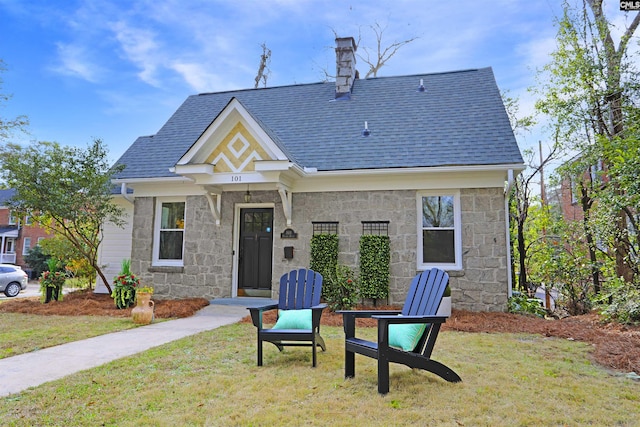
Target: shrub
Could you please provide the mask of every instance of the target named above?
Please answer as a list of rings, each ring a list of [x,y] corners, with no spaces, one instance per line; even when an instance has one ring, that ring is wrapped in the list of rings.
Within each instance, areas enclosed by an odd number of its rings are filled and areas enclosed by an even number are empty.
[[[318,234],[320,235],[315,235],[311,238],[310,247],[311,251],[310,258],[310,268],[322,275],[324,279],[324,283],[326,283],[335,275],[336,271],[338,256],[338,234]],[[326,286],[323,286],[323,296],[327,297],[325,293]]]
[[[354,308],[359,298],[358,292],[359,286],[354,272],[349,267],[342,265],[337,265],[334,272],[327,277],[323,283],[323,294],[326,301],[331,310],[342,310]]]
[[[41,246],[39,244],[30,250],[28,254],[24,256],[24,260],[31,269],[30,278],[39,278],[43,272],[48,270],[47,260],[51,258],[50,255],[44,253]]]
[[[519,292],[513,292],[513,296],[508,299],[508,310],[510,313],[523,314],[532,314],[539,317],[544,317],[547,311],[540,305],[540,300],[533,298],[528,298],[528,296]]]
[[[135,276],[130,270],[130,259],[126,259],[122,261],[120,274],[114,278],[113,284],[114,284],[113,290],[111,296],[114,300],[115,304],[118,309],[123,309],[132,306],[135,302],[136,289],[140,283],[140,279]]]
[[[370,298],[374,300],[374,304],[376,299],[387,299],[389,292],[389,275],[390,253],[390,246],[389,237],[384,235],[363,235],[360,239],[360,293],[363,298]]]
[[[66,273],[60,270],[60,266],[57,260],[53,258],[49,258],[47,261],[48,271],[43,272],[40,277],[41,302],[48,303],[53,300],[60,301],[63,299],[63,294],[62,290],[66,280]]]
[[[597,301],[601,305],[600,312],[603,317],[607,320],[627,324],[634,324],[640,322],[640,289],[632,284],[626,282],[621,278],[614,278],[603,285],[603,291]]]

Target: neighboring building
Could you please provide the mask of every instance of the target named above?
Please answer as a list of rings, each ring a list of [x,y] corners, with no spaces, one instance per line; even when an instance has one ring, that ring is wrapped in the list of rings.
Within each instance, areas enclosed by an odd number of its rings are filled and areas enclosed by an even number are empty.
[[[339,262],[357,267],[360,236],[372,222],[390,236],[391,254],[390,303],[402,303],[415,272],[437,266],[450,272],[454,307],[475,310],[505,310],[510,289],[508,221],[504,188],[524,166],[491,68],[360,80],[355,68],[355,44],[352,38],[338,38],[336,84],[328,82],[194,95],[188,97],[156,135],[139,137],[117,162],[126,168],[114,179],[126,196],[114,198],[131,214],[127,229],[107,227],[99,261],[113,277],[117,274],[122,258],[131,258],[132,271],[154,286],[159,297],[195,297],[275,296],[279,277],[290,269],[310,266],[310,238],[315,233],[336,232],[339,236]]]
[[[560,187],[562,215],[566,221],[583,221],[584,217],[584,213],[582,203],[580,198],[582,193],[579,186],[584,185],[588,187],[599,187],[608,182],[608,178],[606,174],[606,168],[601,160],[585,169],[584,172],[578,177],[563,176]],[[568,164],[579,162],[580,156],[570,159]]]
[[[24,256],[42,240],[52,236],[46,230],[36,224],[31,223],[29,217],[19,217],[13,213],[7,203],[14,195],[16,190],[10,189],[0,190],[0,262],[19,265],[28,270],[28,266],[24,260]]]

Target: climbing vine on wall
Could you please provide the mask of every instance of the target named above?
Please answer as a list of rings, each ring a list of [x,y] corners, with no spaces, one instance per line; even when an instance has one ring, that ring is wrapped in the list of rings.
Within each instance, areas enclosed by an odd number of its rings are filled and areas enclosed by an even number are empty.
[[[369,298],[374,300],[387,298],[389,293],[390,242],[389,237],[385,235],[363,235],[360,239],[360,293],[363,298]]]
[[[310,260],[310,268],[315,271],[323,275],[325,285],[336,274],[336,270],[338,259],[338,234],[317,234],[312,237],[310,245],[311,249]],[[325,287],[323,284],[323,290]]]

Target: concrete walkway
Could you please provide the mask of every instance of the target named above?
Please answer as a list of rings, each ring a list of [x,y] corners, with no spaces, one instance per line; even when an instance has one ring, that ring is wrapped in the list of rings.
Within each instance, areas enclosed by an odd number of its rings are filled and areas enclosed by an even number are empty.
[[[0,359],[0,397],[10,395],[44,383],[62,378],[70,374],[102,365],[113,360],[135,354],[187,336],[237,322],[249,314],[246,301],[236,302],[236,304],[224,305],[214,303],[200,310],[192,317],[156,323],[149,325],[56,346],[8,358]]]

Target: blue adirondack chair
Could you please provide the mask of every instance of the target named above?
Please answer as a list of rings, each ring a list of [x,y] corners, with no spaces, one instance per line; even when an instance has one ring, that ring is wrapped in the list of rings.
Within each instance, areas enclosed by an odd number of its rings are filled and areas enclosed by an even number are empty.
[[[300,269],[289,272],[280,278],[279,303],[258,307],[249,307],[253,324],[257,327],[257,366],[263,366],[263,342],[269,342],[275,345],[281,352],[285,346],[312,346],[312,366],[316,368],[317,360],[317,346],[326,352],[326,345],[320,334],[320,321],[323,309],[328,306],[320,302],[323,278],[321,274],[312,270]],[[278,308],[278,320],[272,329],[263,329],[263,313]]]
[[[442,323],[446,322],[446,317],[435,316],[448,283],[448,273],[435,268],[420,273],[413,279],[402,311],[383,310],[369,311],[342,311],[345,336],[345,378],[355,377],[355,353],[361,354],[378,360],[378,393],[383,394],[389,393],[389,362],[400,363],[412,368],[422,369],[433,373],[450,382],[458,382],[462,380],[452,369],[430,358]],[[378,338],[376,343],[355,337],[356,318],[375,318],[378,322]]]

